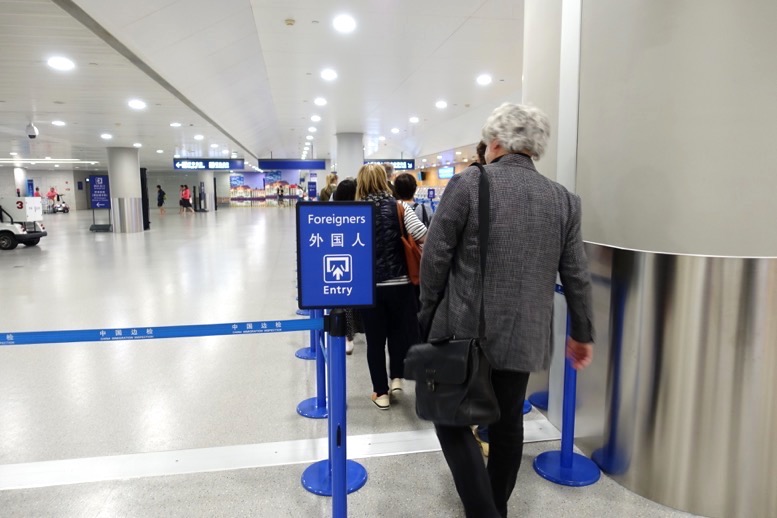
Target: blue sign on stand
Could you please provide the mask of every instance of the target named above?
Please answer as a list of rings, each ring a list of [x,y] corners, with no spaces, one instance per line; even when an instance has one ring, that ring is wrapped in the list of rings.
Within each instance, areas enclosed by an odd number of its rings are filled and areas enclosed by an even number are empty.
[[[373,224],[374,205],[367,202],[345,202],[331,203],[299,202],[297,208],[298,301],[301,309],[348,308],[373,306],[375,297]]]
[[[434,199],[436,194],[435,189],[428,189],[428,195],[427,193],[428,199],[432,200]]]
[[[106,175],[91,175],[89,179],[90,189],[90,195],[91,207],[94,209],[110,209],[111,205],[109,181],[109,177]]]

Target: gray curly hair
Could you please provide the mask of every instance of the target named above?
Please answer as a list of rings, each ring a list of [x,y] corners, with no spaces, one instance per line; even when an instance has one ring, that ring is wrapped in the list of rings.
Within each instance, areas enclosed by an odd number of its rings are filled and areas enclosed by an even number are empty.
[[[501,145],[511,153],[527,152],[535,159],[541,158],[544,153],[550,133],[550,124],[547,115],[536,107],[511,103],[504,103],[494,110],[487,120],[482,130],[482,137],[487,144],[497,139]]]

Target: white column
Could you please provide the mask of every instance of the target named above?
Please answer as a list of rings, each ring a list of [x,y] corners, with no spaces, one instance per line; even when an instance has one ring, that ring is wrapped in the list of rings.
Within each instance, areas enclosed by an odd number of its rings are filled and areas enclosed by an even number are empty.
[[[204,188],[205,196],[205,204],[202,208],[205,210],[212,211],[215,206],[215,201],[213,187],[214,171],[200,171],[198,175],[198,197],[201,190]]]
[[[340,180],[349,177],[355,178],[364,161],[364,156],[363,133],[336,133],[337,143],[337,172]]]
[[[18,190],[22,197],[27,197],[27,170],[23,168],[14,168],[14,176],[15,190]],[[14,190],[14,196],[16,193]]]
[[[132,148],[108,147],[108,170],[111,196],[113,232],[125,233],[143,232],[143,226],[139,158],[138,149]]]
[[[575,192],[577,172],[577,131],[580,66],[581,18],[582,0],[525,0],[523,92],[523,103],[537,106],[548,115],[551,125],[551,138],[545,155],[537,165],[539,171]],[[548,417],[553,424],[561,428],[566,320],[566,303],[558,296],[554,313],[554,354],[549,374],[549,402]]]

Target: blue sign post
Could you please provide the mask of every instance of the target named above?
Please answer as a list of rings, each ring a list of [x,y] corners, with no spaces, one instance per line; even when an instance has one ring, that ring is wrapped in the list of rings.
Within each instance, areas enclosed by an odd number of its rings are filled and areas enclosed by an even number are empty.
[[[356,308],[373,306],[375,293],[374,272],[373,217],[374,206],[370,203],[362,202],[319,203],[304,202],[297,204],[298,299],[300,309]]]
[[[363,466],[347,458],[345,343],[346,325],[344,308],[370,307],[375,303],[375,256],[373,224],[375,206],[370,202],[348,202],[328,203],[302,202],[297,204],[298,299],[300,308],[314,310],[334,308],[325,320],[326,337],[324,350],[319,351],[329,366],[328,384],[329,458],[313,464],[304,471],[302,478],[303,487],[316,494],[332,496],[333,518],[347,518],[347,494],[359,489],[367,482],[367,473]]]
[[[92,209],[110,209],[111,205],[109,181],[109,177],[106,175],[91,175],[89,180],[90,186],[90,200]]]
[[[112,231],[111,216],[111,201],[109,179],[108,175],[90,175],[87,180],[89,184],[89,193],[93,219],[93,223],[90,227],[90,231],[99,232],[108,232]],[[95,209],[107,209],[109,212],[109,222],[106,224],[96,224]]]

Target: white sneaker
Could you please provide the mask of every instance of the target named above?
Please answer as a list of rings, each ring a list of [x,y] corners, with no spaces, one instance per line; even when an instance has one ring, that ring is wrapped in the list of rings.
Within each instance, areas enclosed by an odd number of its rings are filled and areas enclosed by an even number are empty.
[[[390,407],[390,398],[388,394],[386,394],[379,396],[375,393],[373,393],[371,398],[373,402],[379,409],[384,410],[388,410]]]
[[[346,344],[345,351],[347,355],[351,355],[353,353],[354,347],[354,342],[350,340],[346,340]]]
[[[396,378],[391,380],[390,387],[390,393],[393,395],[399,395],[403,390],[402,383],[402,379],[398,378]]]

